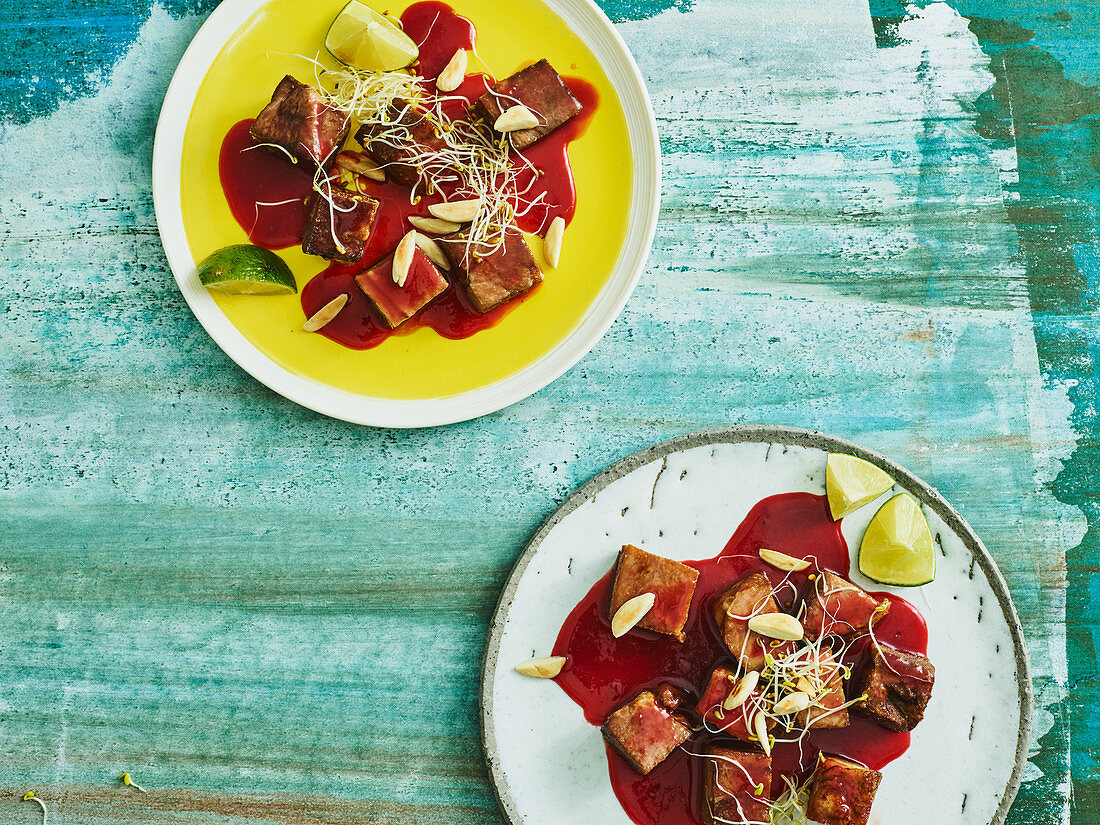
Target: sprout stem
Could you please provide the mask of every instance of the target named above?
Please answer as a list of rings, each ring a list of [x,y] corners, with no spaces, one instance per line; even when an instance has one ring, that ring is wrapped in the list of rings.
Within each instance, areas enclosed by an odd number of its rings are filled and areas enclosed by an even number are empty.
[[[36,803],[41,807],[43,815],[42,824],[47,825],[48,821],[48,811],[45,802],[37,796],[33,790],[29,790],[24,793],[21,801],[32,801]]]
[[[128,772],[124,772],[117,778],[125,786],[132,787],[138,791],[143,793],[147,793],[146,789],[145,789],[132,780],[131,774]]]

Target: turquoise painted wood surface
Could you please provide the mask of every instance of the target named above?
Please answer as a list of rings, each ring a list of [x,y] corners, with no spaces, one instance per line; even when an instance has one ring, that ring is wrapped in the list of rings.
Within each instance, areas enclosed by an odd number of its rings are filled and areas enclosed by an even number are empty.
[[[983,536],[1005,572],[1028,633],[1038,702],[1034,747],[1011,823],[1097,821],[1097,520],[1096,319],[1100,185],[1100,13],[1094,6],[1024,3],[769,2],[766,11],[743,0],[607,0],[649,83],[664,148],[664,202],[652,259],[628,308],[595,350],[568,374],[529,400],[482,420],[425,432],[374,431],[323,419],[275,396],[237,369],[203,333],[176,292],[159,246],[149,191],[153,125],[174,64],[214,3],[190,0],[55,4],[16,0],[0,16],[0,428],[0,818],[35,823],[41,812],[19,796],[34,787],[58,823],[500,823],[478,743],[476,692],[486,625],[505,575],[526,539],[567,492],[609,463],[651,442],[706,426],[751,422],[803,425],[853,438],[902,462],[945,492]],[[114,781],[125,770],[151,792],[143,795]]]

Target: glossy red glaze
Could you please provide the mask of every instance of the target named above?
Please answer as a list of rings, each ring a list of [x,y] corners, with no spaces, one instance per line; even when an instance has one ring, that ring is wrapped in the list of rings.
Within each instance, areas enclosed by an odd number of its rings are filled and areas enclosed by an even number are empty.
[[[253,119],[249,118],[234,125],[224,137],[219,156],[219,171],[220,181],[232,214],[253,243],[274,250],[301,243],[308,212],[305,202],[312,192],[313,171],[292,164],[281,151],[258,145],[249,132]],[[281,204],[277,206],[260,205],[273,203]]]
[[[777,586],[785,574],[760,562],[758,549],[769,548],[799,558],[813,558],[815,566],[848,577],[851,558],[838,523],[831,519],[825,497],[794,492],[766,498],[754,506],[717,557],[687,563],[701,573],[682,643],[638,629],[615,640],[607,617],[611,572],[598,581],[569,615],[554,644],[553,654],[568,657],[567,668],[554,680],[579,704],[589,722],[600,726],[610,712],[644,688],[666,680],[699,696],[715,666],[734,662],[719,637],[708,607],[713,599],[743,575],[761,570]],[[615,752],[608,751],[612,787],[629,816],[640,825],[699,825],[702,821],[699,810],[700,762],[681,749],[647,776],[638,776]],[[773,751],[773,795],[782,791],[782,775],[801,776],[813,767],[818,751],[840,754],[880,769],[908,749],[909,734],[889,732],[854,714],[849,728],[811,731],[802,747],[779,743]],[[928,628],[914,606],[891,594],[891,610],[876,626],[876,638],[910,652],[925,653]],[[782,608],[789,609],[808,588],[810,570],[788,576],[792,585],[777,594]],[[711,737],[701,734],[684,747],[700,754]],[[851,664],[866,657],[865,646],[857,646],[845,660]]]
[[[484,314],[476,312],[461,293],[451,286],[412,318],[393,330],[388,329],[380,320],[355,281],[355,276],[364,269],[364,265],[334,263],[308,282],[301,294],[302,307],[308,318],[340,293],[347,293],[350,299],[338,316],[319,332],[334,341],[353,349],[371,349],[390,336],[407,334],[420,327],[429,327],[443,337],[455,340],[465,338],[493,326],[537,291],[539,287]]]
[[[599,97],[597,89],[586,80],[576,77],[564,77],[566,84],[582,105],[581,111],[572,119],[524,151],[521,155],[536,169],[522,177],[516,189],[523,192],[528,182],[534,181],[522,197],[528,204],[542,194],[544,200],[517,219],[517,224],[526,232],[544,234],[555,217],[562,216],[567,225],[572,221],[576,207],[576,188],[568,156],[568,145],[585,132],[598,105]]]
[[[356,282],[371,302],[378,315],[392,327],[403,323],[448,288],[448,284],[439,271],[422,250],[414,247],[403,283],[399,286],[394,279],[394,257],[389,257],[357,275]]]
[[[450,61],[456,51],[460,49],[470,50],[476,45],[476,29],[470,20],[457,14],[448,4],[440,2],[421,2],[411,5],[400,17],[404,31],[419,48],[418,71],[423,77],[434,80]]]

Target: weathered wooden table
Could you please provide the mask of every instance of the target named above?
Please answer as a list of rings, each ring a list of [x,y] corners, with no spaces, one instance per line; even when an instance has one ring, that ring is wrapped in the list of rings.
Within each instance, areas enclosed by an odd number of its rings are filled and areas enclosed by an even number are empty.
[[[903,463],[941,489],[983,536],[1007,577],[1029,636],[1038,708],[1030,763],[1010,823],[1093,823],[1100,817],[1097,777],[1098,467],[1096,304],[1100,298],[1100,8],[975,0],[905,6],[886,0],[776,0],[605,0],[649,82],[664,148],[664,199],[655,248],[635,295],[606,338],[571,372],[529,400],[479,421],[421,432],[377,431],[324,419],[271,394],[231,363],[199,327],[170,280],[153,219],[149,180],[153,129],[172,69],[213,3],[201,0],[54,3],[18,0],[0,12],[0,632],[0,819],[34,823],[41,812],[20,798],[31,787],[49,804],[52,822],[500,823],[480,752],[476,693],[487,622],[506,572],[528,536],[568,492],[607,464],[651,442],[707,426],[746,422],[794,424],[849,436]],[[152,792],[144,795],[115,781],[124,770]]]

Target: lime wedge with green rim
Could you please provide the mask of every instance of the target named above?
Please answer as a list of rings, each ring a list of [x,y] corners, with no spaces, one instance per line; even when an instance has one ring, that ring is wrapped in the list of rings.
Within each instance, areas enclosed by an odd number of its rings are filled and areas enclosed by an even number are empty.
[[[874,515],[864,535],[860,548],[858,562],[860,572],[874,581],[890,585],[905,586],[923,585],[934,580],[936,559],[933,538],[925,516],[916,500],[902,492],[888,500]]]
[[[200,282],[209,289],[231,294],[252,294],[265,295],[288,294],[297,292],[295,279],[287,264],[276,254],[262,247],[249,244],[242,244],[222,248],[211,254],[196,267]]]
[[[864,460],[846,454],[832,453],[827,456],[826,471],[826,488],[832,519],[837,520],[853,512],[873,500],[893,486],[894,480],[884,471]]]
[[[325,45],[329,52],[341,62],[354,67],[375,72],[391,71],[407,67],[418,58],[418,47],[391,18],[385,16],[357,0],[350,0],[333,21],[326,36]]]

